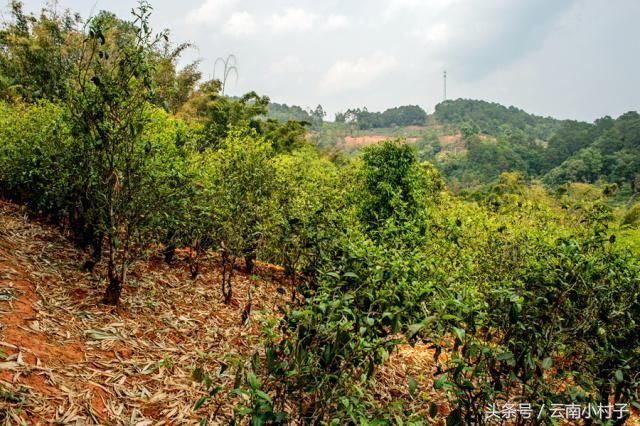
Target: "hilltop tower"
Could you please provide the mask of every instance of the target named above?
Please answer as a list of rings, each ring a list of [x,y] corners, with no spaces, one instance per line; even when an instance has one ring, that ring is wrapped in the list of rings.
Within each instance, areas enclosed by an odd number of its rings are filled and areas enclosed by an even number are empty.
[[[447,91],[446,93],[447,87],[447,82],[446,84],[447,76],[447,72],[445,69],[443,72],[443,101],[446,101],[447,99]]]

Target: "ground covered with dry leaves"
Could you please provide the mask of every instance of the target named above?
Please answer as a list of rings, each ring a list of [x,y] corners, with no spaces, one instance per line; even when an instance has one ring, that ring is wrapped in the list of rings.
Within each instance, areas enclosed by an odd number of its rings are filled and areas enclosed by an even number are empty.
[[[222,363],[254,353],[261,315],[273,315],[279,304],[287,303],[290,297],[278,290],[281,270],[269,265],[259,265],[255,275],[236,274],[233,300],[228,306],[223,303],[219,288],[219,270],[215,257],[205,261],[200,275],[192,281],[185,259],[177,259],[171,268],[159,259],[135,262],[118,309],[99,304],[105,287],[104,272],[99,266],[92,274],[80,269],[86,254],[76,248],[54,227],[27,218],[18,206],[0,201],[0,424],[90,424],[135,425],[194,424],[208,416],[210,424],[225,424],[232,411],[233,400],[211,401],[195,412],[194,404],[203,394],[203,387],[191,379],[195,366],[214,372]],[[381,404],[403,398],[417,411],[427,410],[433,365],[433,353],[423,347],[402,346],[392,357],[391,362],[378,373],[374,390]],[[249,289],[254,297],[250,320],[241,324],[242,312],[248,301]],[[418,388],[413,398],[408,398],[407,381],[409,375],[417,380]],[[218,379],[222,387],[230,390],[234,379],[234,371]]]

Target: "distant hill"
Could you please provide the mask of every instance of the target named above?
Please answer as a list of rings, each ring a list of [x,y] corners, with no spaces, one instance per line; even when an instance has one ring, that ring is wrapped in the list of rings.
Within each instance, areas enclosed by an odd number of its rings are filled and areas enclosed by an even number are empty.
[[[640,193],[640,114],[634,111],[630,111],[615,119],[607,116],[597,120],[592,124],[573,122],[566,123],[552,138],[546,151],[547,155],[546,160],[551,168],[545,176],[545,180],[552,185],[569,181],[592,182],[601,179],[616,183],[625,189],[629,189],[636,193]]]
[[[352,153],[381,140],[399,138],[415,145],[419,160],[432,162],[450,183],[465,188],[487,184],[505,171],[516,171],[528,179],[541,179],[549,185],[556,186],[568,182],[594,183],[599,180],[616,183],[626,192],[640,192],[640,114],[629,112],[615,119],[607,116],[590,123],[535,115],[513,106],[508,107],[497,103],[470,99],[457,99],[438,103],[433,114],[428,115],[418,106],[402,106],[379,112],[370,112],[366,108],[349,109],[344,113],[337,113],[335,122],[323,122],[314,111],[306,111],[300,107],[274,103],[269,105],[269,117],[284,121],[292,119],[314,123],[309,129],[309,139],[321,148],[336,148]]]
[[[419,105],[406,105],[387,109],[382,112],[371,112],[364,108],[349,109],[344,113],[337,113],[335,121],[344,123],[349,122],[356,123],[360,130],[370,129],[409,126],[422,126],[426,124],[427,114]]]
[[[590,123],[536,116],[520,109],[482,101],[458,99],[437,104],[433,117],[434,121],[461,132],[464,143],[465,151],[456,156],[436,157],[432,160],[449,180],[454,180],[464,186],[474,186],[486,183],[505,171],[517,171],[527,178],[537,178],[554,187],[569,182],[594,183],[599,180],[615,183],[625,192],[640,192],[640,115],[635,112],[628,112],[615,119],[607,116]],[[482,139],[481,135],[491,135],[495,140]]]
[[[461,99],[443,101],[436,106],[433,116],[439,123],[461,126],[465,124],[474,124],[479,127],[479,132],[498,137],[507,127],[512,131],[520,131],[541,140],[548,141],[552,136],[562,125],[564,121],[549,117],[543,117],[528,113],[513,106],[506,107],[500,104],[481,100]]]
[[[272,118],[284,123],[289,120],[294,120],[312,123],[313,119],[309,112],[297,105],[290,105],[271,102],[268,106],[267,118]]]

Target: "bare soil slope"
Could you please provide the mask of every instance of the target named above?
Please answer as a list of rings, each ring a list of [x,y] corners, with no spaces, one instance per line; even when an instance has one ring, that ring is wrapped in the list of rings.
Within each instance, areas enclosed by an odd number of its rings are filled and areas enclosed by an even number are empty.
[[[18,206],[0,201],[0,424],[91,424],[132,425],[195,424],[204,417],[209,417],[209,424],[227,424],[234,402],[226,397],[207,403],[195,413],[192,408],[203,392],[202,387],[191,379],[193,367],[200,366],[212,372],[218,371],[222,362],[235,356],[251,354],[255,350],[260,320],[265,315],[273,315],[279,304],[287,303],[289,296],[278,293],[280,268],[259,264],[255,276],[236,275],[233,301],[229,306],[221,302],[217,259],[213,257],[204,262],[203,271],[197,279],[191,280],[186,264],[181,258],[170,268],[159,260],[141,261],[135,264],[118,309],[99,304],[105,285],[100,267],[93,273],[82,272],[79,267],[85,255],[70,244],[55,228],[26,218]],[[429,409],[425,400],[431,385],[433,353],[424,347],[403,346],[377,375],[378,380],[374,387],[376,398],[382,405],[403,397],[415,412]],[[240,324],[241,313],[246,305],[250,286],[253,293],[253,310],[248,324]],[[411,375],[418,380],[418,398],[408,398],[407,379]],[[222,388],[231,389],[235,373],[231,371],[219,379]]]

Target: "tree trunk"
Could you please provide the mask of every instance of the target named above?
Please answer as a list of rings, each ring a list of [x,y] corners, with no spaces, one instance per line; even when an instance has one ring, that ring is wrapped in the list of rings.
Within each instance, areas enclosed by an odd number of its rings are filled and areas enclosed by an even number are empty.
[[[258,246],[258,240],[259,238],[258,233],[250,236],[247,244],[242,254],[243,254],[245,261],[245,272],[250,275],[253,271],[254,264],[256,257],[256,253]]]
[[[198,241],[195,246],[195,248],[190,249],[190,265],[191,279],[194,280],[198,276],[199,272],[200,257],[201,253],[200,244]],[[195,254],[194,252],[195,249]]]
[[[232,278],[235,265],[235,256],[230,256],[227,252],[223,250],[222,255],[222,282],[221,288],[225,304],[229,304],[231,302],[232,294]]]
[[[83,265],[83,269],[88,272],[92,272],[96,264],[99,263],[102,258],[102,249],[104,237],[102,233],[98,233],[94,238],[91,244],[93,252],[91,258],[87,259]]]
[[[191,279],[194,280],[196,279],[199,273],[199,260],[197,256],[193,256],[190,265]]]
[[[118,305],[122,289],[122,284],[120,279],[115,274],[109,278],[109,285],[106,290],[103,300],[103,304],[111,305],[115,306]]]
[[[290,277],[291,283],[291,301],[294,302],[295,302],[296,298],[296,288],[297,290],[296,283],[296,274],[294,269],[291,273]]]
[[[112,243],[109,256],[108,270],[107,272],[109,283],[104,295],[103,302],[105,304],[114,306],[118,305],[122,289],[122,280],[125,276],[119,277],[116,270],[116,264],[114,254],[114,249]]]
[[[79,245],[84,248],[88,243],[86,236],[86,228],[85,221],[83,216],[77,207],[72,209],[68,216],[69,224],[70,229],[75,243]]]
[[[255,255],[256,254],[252,254],[245,256],[245,272],[248,274],[252,274],[254,265]]]
[[[176,246],[174,241],[175,235],[175,231],[169,231],[166,240],[164,244],[165,245],[164,252],[164,259],[166,264],[170,265],[175,255]]]

